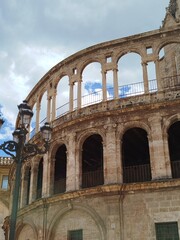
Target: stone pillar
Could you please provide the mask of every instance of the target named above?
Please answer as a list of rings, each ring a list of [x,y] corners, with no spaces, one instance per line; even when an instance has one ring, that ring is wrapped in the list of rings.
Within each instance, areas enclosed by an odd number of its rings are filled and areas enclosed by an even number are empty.
[[[68,145],[67,160],[66,184],[66,191],[71,191],[76,190],[76,159],[77,161],[75,153],[76,147],[76,134],[72,133],[69,138]]]
[[[42,181],[43,179],[42,184],[42,198],[47,197],[48,195],[48,173],[49,169],[48,162],[48,153],[47,153],[43,155],[43,177]]]
[[[30,173],[29,171],[30,167],[26,166],[23,168],[22,175],[21,189],[20,196],[20,208],[24,207],[26,204],[27,206],[27,204],[29,200],[28,188],[29,176],[30,178],[29,173]]]
[[[168,137],[168,133],[164,133],[166,134],[163,134],[164,148],[165,160],[167,175],[167,177],[171,178],[172,177],[171,166],[170,155],[169,150]]]
[[[107,96],[106,83],[106,71],[102,71],[102,88],[103,94],[102,92],[103,96],[103,101],[107,101]]]
[[[76,175],[75,181],[76,185],[76,190],[79,190],[82,186],[82,150],[81,145],[79,148],[79,146],[77,147],[76,145],[75,153],[75,157],[76,167],[75,165],[76,171],[75,169]]]
[[[48,176],[47,183],[48,181],[47,186],[47,196],[50,196],[54,194],[54,181],[55,167],[55,163],[56,159],[55,158],[53,159],[49,159],[47,166],[48,164]]]
[[[105,142],[103,145],[104,155],[103,160],[104,158],[104,184],[108,184],[117,183],[119,178],[120,165],[120,161],[118,161],[117,156],[117,150],[116,131],[116,124],[112,125],[109,125],[104,127],[106,130],[106,137]]]
[[[148,119],[151,125],[151,137],[149,137],[149,144],[150,156],[151,172],[152,176],[152,180],[162,179],[165,178],[169,178],[168,174],[167,176],[166,166],[166,162],[164,148],[164,144],[163,139],[161,121],[162,123],[162,118],[159,116],[153,116],[155,117],[151,117]]]
[[[52,97],[48,96],[47,101],[47,122],[50,122],[51,108],[51,98]]]
[[[157,59],[153,62],[155,63],[156,75],[157,83],[158,91],[161,91],[162,89],[162,85],[160,77],[160,72],[159,61],[159,57],[157,57]]]
[[[148,77],[147,67],[147,63],[146,62],[142,62],[143,74],[144,89],[144,92],[147,93],[149,92]]]
[[[118,73],[117,75],[118,69],[116,68],[114,69],[113,70],[113,77],[114,91],[114,99],[118,99],[119,98],[118,83]]]
[[[70,87],[69,92],[69,111],[72,112],[73,110],[73,101],[74,97],[73,90],[74,83],[71,83],[70,81],[69,85],[69,89]]]
[[[38,171],[39,161],[33,161],[31,171],[30,186],[29,202],[30,203],[31,203],[36,200],[37,194],[37,183]]]
[[[52,100],[52,120],[51,118],[52,121],[56,119],[56,98],[57,92],[55,88],[53,93]]]
[[[40,103],[39,98],[36,104],[36,127],[35,131],[37,134],[39,130],[40,116]]]
[[[80,109],[81,108],[82,100],[82,92],[81,94],[82,90],[81,92],[82,88],[81,90],[82,81],[82,77],[81,77],[78,82],[78,90],[77,103],[77,109]]]

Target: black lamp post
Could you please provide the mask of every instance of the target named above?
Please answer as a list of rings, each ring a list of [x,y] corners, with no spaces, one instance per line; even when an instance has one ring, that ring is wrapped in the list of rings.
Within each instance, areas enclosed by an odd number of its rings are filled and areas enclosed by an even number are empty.
[[[33,113],[31,109],[27,103],[27,101],[23,101],[18,107],[19,111],[20,122],[19,126],[13,133],[13,141],[9,141],[5,142],[1,145],[0,146],[0,150],[2,150],[7,154],[13,157],[14,161],[16,164],[15,180],[13,192],[12,207],[12,209],[10,219],[10,225],[9,240],[14,240],[15,238],[16,223],[18,207],[21,178],[21,173],[22,163],[28,158],[34,156],[38,154],[43,154],[47,152],[48,151],[49,141],[51,137],[51,133],[52,129],[49,124],[50,123],[45,123],[45,125],[44,126],[40,128],[44,142],[44,147],[43,149],[39,149],[36,144],[26,143],[26,136],[28,132],[28,128],[30,124],[31,119],[33,115]],[[4,121],[0,116],[0,128],[4,122]]]

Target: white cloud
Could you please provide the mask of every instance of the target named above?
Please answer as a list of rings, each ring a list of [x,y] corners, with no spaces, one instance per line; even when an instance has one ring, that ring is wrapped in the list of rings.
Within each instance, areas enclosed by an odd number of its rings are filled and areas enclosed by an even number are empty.
[[[149,1],[139,0],[134,1],[130,0],[114,0],[110,1],[106,0],[76,0],[57,0],[21,1],[9,0],[1,2],[0,17],[0,25],[1,33],[0,44],[1,48],[0,53],[0,77],[1,81],[0,96],[0,105],[2,105],[2,112],[5,118],[14,126],[18,110],[17,106],[27,95],[32,88],[49,69],[57,63],[69,55],[97,43],[158,28],[165,15],[165,7],[168,6],[169,0],[153,0]],[[66,88],[63,88],[63,99],[68,100]],[[10,128],[6,130],[2,138],[8,136]],[[97,77],[92,80],[99,82],[100,77]],[[86,88],[83,93],[88,93]]]

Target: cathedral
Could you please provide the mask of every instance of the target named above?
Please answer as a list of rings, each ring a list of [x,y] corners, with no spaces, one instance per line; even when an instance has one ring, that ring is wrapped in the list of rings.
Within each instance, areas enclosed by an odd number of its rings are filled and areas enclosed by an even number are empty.
[[[147,240],[180,240],[180,0],[171,0],[162,25],[159,29],[98,44],[80,51],[58,63],[45,74],[34,87],[26,98],[34,113],[30,128],[29,142],[34,144],[41,145],[39,134],[40,127],[45,122],[49,122],[52,127],[52,136],[49,149],[46,154],[34,156],[24,163],[22,168],[18,215],[16,227],[16,240]],[[9,208],[12,208],[12,191],[14,184],[13,174],[15,167],[11,164],[10,175],[10,187]],[[8,238],[8,215],[3,226],[7,240]]]

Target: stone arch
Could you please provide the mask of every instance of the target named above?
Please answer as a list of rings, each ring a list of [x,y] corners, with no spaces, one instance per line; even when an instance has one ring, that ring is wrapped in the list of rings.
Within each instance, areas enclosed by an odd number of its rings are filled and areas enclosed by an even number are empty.
[[[36,226],[31,219],[25,218],[22,220],[20,219],[17,224],[16,231],[16,236],[15,240],[22,240],[26,239],[26,238],[23,238],[27,236],[27,240],[28,239],[31,240],[38,240],[38,230]]]
[[[147,133],[147,135],[150,142],[151,140],[151,131],[150,127],[147,123],[139,121],[131,121],[133,122],[128,122],[124,124],[123,125],[123,126],[117,135],[119,135],[120,140],[122,140],[122,138],[124,134],[127,130],[131,128],[135,128],[135,127],[144,129]]]
[[[84,62],[83,61],[79,67],[80,71],[79,71],[81,76],[82,76],[84,69],[90,64],[95,63],[99,63],[102,67],[102,63],[101,60],[97,57],[94,56],[93,58],[86,59]]]
[[[131,51],[129,52],[124,52],[119,59],[117,63],[118,67],[118,94],[120,98],[122,98],[136,95],[143,94],[145,90],[144,83],[143,75],[142,62],[142,58],[138,51]]]
[[[62,116],[63,115],[69,111],[69,83],[70,79],[69,79],[68,75],[63,75],[65,76],[61,77],[57,83],[56,90],[56,117]]]
[[[142,58],[144,58],[146,56],[142,49],[136,48],[132,48],[130,49],[126,49],[122,50],[119,52],[117,52],[115,56],[114,57],[114,58],[116,62],[117,65],[119,61],[124,55],[125,55],[129,53],[133,53],[137,54]]]
[[[164,138],[165,143],[167,143],[167,153],[169,158],[171,169],[172,178],[179,178],[180,176],[180,157],[179,146],[180,128],[180,116],[178,113],[167,120],[166,121],[166,125],[163,130]]]
[[[122,137],[122,154],[123,176],[123,182],[127,183],[130,182],[139,182],[150,181],[151,179],[150,155],[150,153],[149,144],[147,136],[147,131],[142,128],[138,127],[134,127],[132,128],[128,128],[124,133]]]
[[[156,48],[154,49],[154,53],[157,57],[158,56],[161,49],[165,46],[169,44],[174,44],[175,43],[180,44],[180,40],[170,39],[162,41],[156,46]]]
[[[86,205],[86,206],[81,205],[72,203],[73,202],[69,202],[67,207],[65,207],[59,210],[55,216],[54,215],[51,221],[50,220],[50,225],[48,231],[48,240],[54,240],[55,234],[55,229],[57,229],[58,224],[61,223],[62,219],[69,213],[73,212],[74,211],[78,211],[82,213],[84,213],[92,219],[97,227],[98,230],[100,235],[100,239],[98,240],[107,240],[107,231],[103,220],[95,210],[90,207]]]
[[[67,139],[63,138],[64,139],[56,139],[56,141],[52,142],[50,146],[49,153],[49,157],[50,155],[49,159],[52,160],[55,158],[55,155],[59,147],[60,146],[64,144],[67,146],[68,146],[68,142]],[[68,149],[67,150],[68,152]]]
[[[84,188],[96,186],[104,184],[104,155],[102,139],[101,135],[97,134],[91,134],[91,135],[87,137],[84,141],[82,145],[81,159],[80,166],[82,179],[81,184],[82,188]]]
[[[54,194],[64,193],[66,190],[66,186],[67,168],[67,148],[65,144],[61,144],[58,148],[55,155],[54,170]]]
[[[105,132],[102,130],[97,128],[97,129],[95,128],[91,128],[93,129],[88,129],[84,131],[78,136],[77,137],[77,146],[79,146],[79,147],[82,151],[82,145],[86,138],[87,138],[91,135],[95,134],[99,134],[102,138],[102,143],[106,142],[105,141]]]

